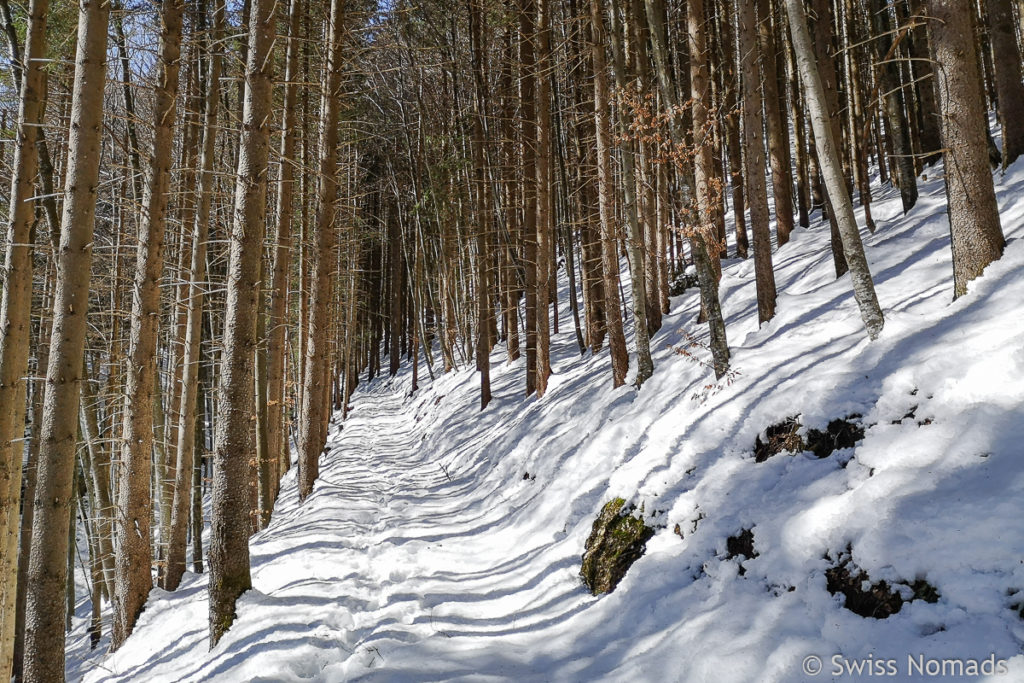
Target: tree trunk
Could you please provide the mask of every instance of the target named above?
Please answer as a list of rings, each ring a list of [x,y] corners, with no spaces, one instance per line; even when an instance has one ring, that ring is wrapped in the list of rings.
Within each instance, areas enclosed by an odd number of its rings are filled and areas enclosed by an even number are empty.
[[[693,106],[693,127],[696,149],[695,178],[696,200],[701,221],[690,243],[700,284],[702,308],[709,324],[711,347],[716,378],[720,378],[727,372],[729,365],[729,351],[718,291],[718,275],[713,267],[718,261],[711,246],[715,244],[713,227],[716,202],[709,184],[713,174],[710,141],[699,142],[708,129],[709,107],[710,102],[706,42],[706,26],[703,0],[689,0],[687,16],[687,27],[690,56],[690,83]],[[763,185],[763,165],[761,179]],[[755,259],[757,247],[755,242]]]
[[[77,54],[71,114],[65,194],[54,302],[54,315],[43,412],[28,580],[25,661],[24,672],[27,683],[56,683],[64,680],[65,639],[64,618],[67,577],[66,557],[71,510],[81,381],[100,158],[109,3],[84,0],[79,5]]]
[[[629,139],[629,127],[623,111],[618,111],[619,134],[624,140],[621,150],[624,196],[624,212],[627,225],[626,251],[630,267],[630,275],[638,369],[635,383],[638,388],[653,374],[653,362],[650,351],[650,341],[647,320],[647,302],[643,238],[638,213],[636,173],[634,142]],[[618,5],[620,0],[614,0],[611,9],[610,31],[615,79],[619,90],[625,92],[629,86],[625,61],[624,36],[625,32],[619,14]]]
[[[484,68],[484,12],[478,0],[469,0],[469,9],[473,75],[474,75],[473,123],[472,138],[474,175],[473,188],[476,200],[477,332],[477,367],[480,373],[480,403],[481,411],[486,408],[491,399],[490,374],[490,289],[488,281],[488,236],[491,219],[488,197],[488,181],[486,175],[484,146],[485,142],[484,119],[485,115],[486,87]],[[543,388],[538,384],[538,394],[542,394]]]
[[[737,67],[737,52],[734,37],[734,15],[729,0],[723,0],[724,11],[721,26],[721,64],[724,71],[724,123],[733,206],[735,240],[737,257],[743,259],[748,257],[750,248],[746,226],[746,199],[737,97],[737,92],[740,87],[740,79]]]
[[[852,204],[843,173],[836,141],[830,120],[824,85],[817,69],[817,62],[807,25],[802,0],[785,0],[794,52],[805,94],[820,163],[842,241],[843,250],[852,281],[854,294],[869,337],[873,340],[881,333],[884,320],[875,292],[873,283],[854,215]]]
[[[274,468],[273,498],[276,498],[280,477],[288,464],[287,431],[285,425],[285,371],[288,287],[292,248],[291,228],[293,209],[295,150],[298,126],[297,119],[297,100],[300,75],[298,57],[300,43],[299,34],[303,9],[301,0],[291,0],[289,10],[289,25],[286,58],[284,110],[282,123],[281,160],[277,198],[277,237],[274,253],[272,290],[269,320],[270,329],[268,343],[269,360],[267,369],[268,393],[267,401],[268,407],[267,438],[269,455],[277,464]]]
[[[764,110],[767,128],[778,246],[782,246],[788,242],[793,228],[793,202],[791,169],[787,131],[788,123],[780,105],[776,38],[773,26],[770,0],[757,0],[758,22],[756,32],[757,47],[761,57]],[[740,52],[745,58],[748,53]],[[759,183],[764,185],[763,176]],[[756,68],[756,50],[754,60]],[[754,88],[760,83],[754,82]]]
[[[209,614],[211,647],[217,643],[234,621],[236,599],[251,587],[249,563],[251,460],[253,456],[254,379],[252,361],[256,340],[256,309],[262,257],[272,96],[271,83],[274,60],[269,55],[276,33],[274,10],[277,4],[271,0],[253,0],[250,14],[244,104],[235,193],[234,218],[230,236],[230,253],[215,442],[210,547]]]
[[[743,98],[743,124],[745,171],[747,193],[753,242],[759,325],[770,320],[775,315],[776,290],[772,260],[769,210],[765,185],[765,168],[762,108],[760,85],[769,81],[767,74],[762,78],[758,65],[758,28],[755,7],[751,2],[740,2],[738,17],[739,28],[738,32]],[[773,61],[768,54],[761,54],[764,62]],[[783,230],[780,223],[779,243],[783,243],[782,234]],[[763,50],[766,41],[762,38],[761,45]],[[768,20],[764,17],[760,17],[762,24]]]
[[[536,120],[536,245],[536,393],[539,398],[546,392],[550,369],[550,290],[553,284],[551,273],[553,264],[552,253],[553,217],[551,213],[552,194],[551,179],[552,136],[551,113],[551,57],[550,0],[537,0],[536,51],[536,66],[535,70],[536,92],[535,110]]]
[[[306,355],[306,373],[304,384],[303,422],[300,426],[300,444],[298,486],[300,501],[309,496],[319,472],[318,460],[325,444],[326,432],[321,428],[329,405],[316,399],[323,395],[329,365],[328,347],[329,317],[328,305],[333,289],[333,264],[336,245],[335,206],[338,190],[338,124],[341,102],[345,0],[332,0],[329,24],[329,50],[323,81],[325,88],[321,118],[323,124],[320,137],[319,160],[318,209],[315,226],[316,243],[311,270],[312,285]]]
[[[219,6],[215,11],[209,45],[213,48],[210,56],[204,116],[202,149],[200,159],[198,202],[193,232],[187,301],[187,314],[183,361],[183,375],[180,401],[174,488],[170,526],[168,533],[167,565],[162,586],[165,590],[176,590],[185,570],[189,512],[196,447],[197,402],[201,348],[204,290],[207,273],[206,260],[214,176],[213,172],[217,126],[222,60],[222,50],[219,41],[224,29],[224,8]]]
[[[606,36],[601,0],[589,0],[591,24],[591,50],[594,75],[594,103],[601,245],[601,255],[603,263],[606,326],[610,352],[614,388],[624,384],[628,368],[628,356],[623,327],[621,300],[619,293],[619,268],[614,206],[614,182],[611,158],[611,137],[609,87],[605,52]]]
[[[180,67],[180,47],[184,6],[184,0],[170,0],[162,4],[154,105],[154,132],[152,152],[147,166],[136,261],[135,288],[132,307],[122,451],[119,477],[117,526],[119,542],[115,562],[114,624],[111,646],[115,651],[131,633],[152,587],[151,507],[152,503],[150,484],[154,429],[153,403],[156,378],[157,339],[160,314],[160,283],[163,267],[164,240]]]
[[[890,168],[898,169],[898,185],[901,195],[904,215],[917,203],[918,192],[914,159],[906,115],[906,109],[898,65],[890,59],[878,66],[878,79],[886,116],[886,126],[892,140],[895,158],[890,161]],[[888,54],[893,43],[892,28],[887,0],[872,0],[871,10],[876,38],[875,58],[881,58]]]
[[[1004,170],[1024,152],[1024,86],[1021,69],[1021,52],[1014,25],[1011,0],[987,0],[986,20],[993,56],[999,122],[1003,133],[1002,162]]]
[[[31,0],[29,12],[24,65],[20,67],[21,77],[16,147],[12,172],[2,296],[0,303],[0,407],[0,465],[0,604],[0,680],[9,680],[12,672],[14,651],[18,573],[19,510],[21,506],[23,442],[27,388],[24,378],[27,373],[31,332],[32,268],[34,208],[31,198],[36,194],[34,181],[38,165],[37,140],[45,93],[45,68],[47,0]]]
[[[987,265],[1001,257],[1005,244],[989,166],[986,139],[987,126],[979,63],[973,35],[970,9],[959,0],[927,0],[929,42],[933,59],[937,63],[938,91],[940,95],[941,125],[945,165],[945,179],[952,247],[954,279],[954,299],[967,293],[968,283],[981,275]]]
[[[842,118],[840,107],[838,85],[832,46],[834,19],[831,0],[812,0],[814,14],[814,32],[813,47],[815,54],[816,69],[823,86],[823,101],[830,125],[829,131],[838,154],[841,154],[842,134],[841,126]],[[847,261],[843,249],[843,242],[832,198],[828,193],[829,184],[826,180],[824,190],[824,206],[823,211],[827,212],[830,225],[834,268],[837,278],[846,273],[848,268]],[[818,170],[812,173],[812,177],[817,181],[819,175],[824,176],[825,160],[821,159],[821,146],[817,139],[818,131],[812,124],[812,131],[815,137],[816,163]],[[814,114],[810,111],[812,95],[805,86],[805,97],[808,102],[808,116],[813,119]],[[798,65],[801,58],[797,55]],[[844,177],[844,189],[847,184]]]

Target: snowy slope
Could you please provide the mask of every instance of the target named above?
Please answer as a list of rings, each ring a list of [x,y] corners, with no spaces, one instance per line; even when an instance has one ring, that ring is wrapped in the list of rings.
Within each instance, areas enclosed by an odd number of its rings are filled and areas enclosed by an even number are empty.
[[[69,677],[94,681],[502,680],[737,681],[856,680],[832,674],[832,657],[896,661],[898,680],[909,680],[907,657],[1008,659],[1009,672],[992,681],[1024,681],[1024,621],[1012,609],[1024,587],[1024,164],[997,180],[1008,250],[965,297],[952,304],[951,265],[942,180],[924,183],[920,204],[904,219],[892,191],[876,199],[877,234],[864,236],[887,323],[881,339],[871,344],[862,330],[847,278],[834,281],[826,224],[816,223],[774,254],[780,295],[776,319],[757,329],[752,260],[727,264],[722,289],[735,372],[731,383],[715,384],[706,367],[672,350],[689,332],[702,339],[696,291],[678,297],[654,341],[656,372],[642,390],[611,388],[608,356],[580,358],[563,309],[563,332],[553,338],[553,374],[548,396],[523,400],[523,361],[508,366],[499,347],[492,358],[495,400],[479,413],[477,376],[468,369],[439,378],[410,397],[408,373],[360,387],[343,430],[335,428],[314,494],[300,506],[290,472],[270,526],[251,541],[254,590],[242,598],[236,625],[212,652],[207,647],[206,576],[188,575],[177,594],[154,591],[133,637],[115,655],[90,654],[81,627],[73,636]],[[625,496],[661,528],[615,592],[595,599],[577,579],[584,542],[604,501]],[[858,617],[826,590],[825,571],[849,543],[855,564],[877,581],[927,580],[941,594],[937,603],[912,602],[886,621]],[[755,464],[751,450],[760,431],[797,413],[807,429],[853,413],[869,425],[862,443],[824,459],[785,453]],[[752,528],[757,558],[726,559],[726,538]],[[822,657],[824,672],[812,678],[800,670],[809,655]]]

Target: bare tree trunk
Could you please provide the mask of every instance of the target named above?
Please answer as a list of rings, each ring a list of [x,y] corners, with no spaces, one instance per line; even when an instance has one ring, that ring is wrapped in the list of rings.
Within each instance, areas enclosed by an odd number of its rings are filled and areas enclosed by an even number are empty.
[[[222,48],[219,41],[224,29],[224,8],[219,4],[215,11],[209,45],[212,49],[210,56],[204,109],[203,137],[199,171],[198,204],[193,231],[187,302],[187,314],[183,361],[183,375],[180,401],[174,488],[170,526],[168,533],[167,565],[162,588],[175,591],[185,570],[189,514],[196,446],[197,402],[201,348],[204,290],[207,273],[206,261],[214,176],[214,165],[222,60]]]
[[[969,282],[982,274],[987,265],[1001,257],[1005,246],[988,159],[986,140],[987,126],[978,57],[975,45],[969,8],[959,0],[928,0],[926,4],[929,40],[934,60],[937,64],[938,92],[940,96],[942,137],[944,152],[946,189],[953,256],[954,298],[966,294]]]
[[[986,22],[992,49],[999,121],[1003,133],[1002,162],[1004,170],[1024,152],[1024,84],[1021,71],[1021,52],[1014,26],[1011,0],[987,0]]]
[[[646,311],[647,307],[646,285],[642,230],[639,221],[636,191],[636,168],[633,141],[625,139],[621,151],[624,192],[624,210],[627,226],[626,251],[630,266],[630,275],[638,369],[635,383],[639,388],[653,373],[653,362],[650,351],[650,342]],[[612,3],[610,29],[614,71],[617,86],[622,91],[626,91],[628,87],[624,45],[624,30],[618,9],[619,0]],[[618,117],[620,135],[624,138],[629,138],[628,124],[621,110]]]
[[[317,400],[324,392],[329,359],[328,355],[329,303],[333,286],[333,262],[336,245],[335,204],[338,191],[337,168],[338,123],[341,102],[345,0],[332,0],[329,24],[330,47],[323,80],[325,87],[319,155],[318,213],[315,226],[316,242],[311,272],[312,285],[306,355],[306,375],[304,379],[303,422],[300,426],[300,444],[298,485],[300,500],[308,497],[318,476],[318,458],[324,446],[326,434],[321,428],[328,405]]]
[[[748,204],[750,208],[753,242],[759,325],[771,320],[775,316],[776,290],[772,260],[769,210],[765,185],[766,167],[764,153],[762,102],[759,90],[761,83],[769,81],[766,73],[763,79],[758,66],[758,30],[755,6],[749,2],[740,2],[738,17],[739,28],[738,32],[743,98],[743,122],[745,173]],[[774,60],[769,54],[761,54],[764,64]],[[783,244],[783,227],[779,224],[779,243]],[[765,47],[766,40],[762,38],[761,47]],[[766,17],[761,17],[761,23],[767,21]],[[759,2],[763,9],[764,2]]]
[[[537,271],[536,290],[536,391],[538,398],[546,392],[550,369],[550,289],[554,283],[551,274],[553,263],[551,256],[552,250],[553,217],[551,213],[552,188],[551,183],[552,132],[551,117],[551,57],[550,0],[537,0],[536,53],[536,145],[536,267]]]
[[[47,0],[30,1],[24,63],[22,67],[16,146],[12,176],[2,295],[0,303],[0,406],[5,406],[0,411],[0,680],[9,680],[12,673],[16,627],[16,600],[18,592],[18,538],[22,488],[22,463],[26,405],[26,382],[31,333],[32,265],[32,242],[34,181],[38,165],[37,140],[45,92],[45,65]],[[11,37],[12,51],[17,48]]]
[[[817,69],[817,63],[801,0],[784,0],[797,64],[806,98],[819,158],[841,238],[846,261],[852,280],[854,294],[869,337],[873,340],[879,335],[884,324],[884,318],[876,296],[873,283],[856,222],[829,116],[824,86]]]
[[[906,115],[906,108],[897,64],[890,59],[883,64],[878,64],[878,76],[886,117],[886,125],[893,143],[895,158],[891,159],[890,167],[896,169],[904,213],[908,212],[917,202],[918,192],[914,159]],[[871,13],[877,39],[875,54],[880,57],[888,54],[893,43],[892,27],[887,0],[872,0]]]
[[[819,77],[823,84],[824,103],[830,124],[830,132],[838,154],[841,154],[842,135],[841,126],[842,117],[840,109],[838,82],[832,50],[834,19],[831,0],[811,0],[814,13],[814,36],[812,45],[815,52],[815,61]],[[830,225],[833,260],[836,276],[840,277],[847,272],[848,267],[843,248],[844,244],[841,235],[832,198],[829,194],[827,181],[824,188],[820,188],[820,179],[825,173],[824,169],[825,161],[821,159],[821,147],[817,140],[818,130],[812,124],[812,131],[815,137],[815,154],[811,157],[815,160],[816,170],[812,171],[812,178],[819,190],[824,189],[823,210],[827,214]],[[812,97],[805,85],[805,97],[808,103],[808,117],[813,119],[814,113],[810,111]],[[799,67],[800,54],[796,57]]]
[[[604,278],[606,326],[612,365],[613,386],[618,387],[624,384],[628,368],[628,355],[624,334],[619,291],[619,268],[614,206],[614,182],[611,158],[611,137],[609,87],[605,54],[606,35],[601,0],[589,0],[591,25],[591,50],[594,75],[594,112],[595,118],[601,247]]]
[[[520,25],[520,108],[522,160],[522,200],[523,207],[522,236],[525,279],[525,345],[526,367],[526,396],[532,395],[537,390],[537,347],[538,307],[546,304],[546,295],[543,302],[537,298],[538,267],[537,218],[538,213],[537,158],[538,133],[536,123],[536,98],[535,27],[536,4],[533,0],[518,0]]]
[[[734,37],[734,16],[731,10],[731,0],[723,0],[722,4],[728,15],[723,17],[721,25],[721,64],[724,71],[724,124],[733,204],[734,226],[737,258],[746,259],[749,254],[749,243],[746,226],[746,199],[737,97],[737,92],[740,87],[740,77],[737,65],[737,52]]]
[[[131,317],[122,459],[119,476],[117,528],[119,541],[115,562],[114,624],[111,646],[116,650],[131,633],[152,587],[151,507],[152,503],[150,484],[154,429],[154,394],[156,379],[156,353],[160,307],[160,283],[163,267],[164,240],[180,65],[179,59],[184,6],[184,0],[170,0],[162,4],[154,109],[154,134],[152,152],[148,160],[137,249],[135,287]]]
[[[706,26],[703,0],[690,0],[687,15],[687,27],[690,56],[690,83],[693,106],[693,127],[695,144],[699,145],[696,151],[695,175],[696,199],[700,217],[697,233],[691,240],[691,248],[700,283],[702,308],[709,324],[715,377],[720,379],[728,370],[730,356],[718,291],[718,275],[712,267],[719,260],[713,257],[711,245],[715,243],[713,229],[716,206],[709,183],[713,175],[710,141],[698,142],[708,129],[710,96],[706,42]],[[758,245],[755,241],[755,259]]]
[[[486,85],[484,71],[484,12],[479,0],[469,0],[470,34],[474,83],[472,146],[473,150],[474,182],[473,187],[476,199],[477,331],[477,367],[480,373],[480,398],[481,410],[486,408],[491,399],[490,372],[490,289],[488,285],[488,235],[491,218],[489,204],[484,152],[485,138],[484,125],[486,94]],[[543,393],[542,382],[547,380],[542,374],[538,379],[538,395]]]
[[[276,33],[274,0],[253,0],[250,15],[244,103],[235,195],[234,219],[230,237],[230,258],[215,441],[210,549],[210,647],[217,643],[234,621],[236,599],[251,587],[248,540],[250,535],[250,461],[253,452],[254,382],[252,359],[256,343],[256,311],[262,257],[272,96],[271,84],[274,61],[269,55]]]
[[[54,316],[43,413],[28,581],[25,663],[24,672],[27,683],[56,683],[64,680],[65,633],[64,629],[65,593],[67,582],[66,554],[73,500],[74,466],[87,310],[100,155],[109,4],[95,0],[82,0],[79,6],[78,37],[65,194],[54,303]]]
[[[300,78],[298,55],[300,43],[299,34],[302,15],[302,0],[291,0],[289,10],[289,27],[286,58],[285,87],[281,147],[281,168],[278,182],[277,205],[277,239],[274,253],[270,327],[268,346],[269,356],[267,372],[268,382],[268,412],[267,435],[269,455],[278,463],[274,470],[274,497],[276,497],[280,475],[287,468],[289,457],[285,423],[285,361],[289,268],[292,250],[291,228],[293,209],[295,146],[297,134],[297,98]]]
[[[788,122],[780,106],[779,89],[779,77],[777,65],[777,47],[771,12],[770,0],[758,0],[757,5],[758,22],[756,32],[756,41],[761,57],[764,110],[767,128],[778,246],[786,245],[793,229],[793,202],[791,168],[787,135]],[[746,57],[746,52],[740,52]],[[763,179],[758,181],[763,185]]]

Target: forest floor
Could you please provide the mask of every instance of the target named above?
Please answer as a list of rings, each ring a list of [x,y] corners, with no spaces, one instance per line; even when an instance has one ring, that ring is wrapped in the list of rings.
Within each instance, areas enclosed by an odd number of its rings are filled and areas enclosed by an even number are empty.
[[[236,623],[216,648],[208,650],[206,576],[188,574],[176,594],[154,590],[132,638],[114,655],[88,650],[84,601],[69,641],[69,679],[93,681],[503,680],[532,681],[752,681],[857,680],[846,666],[896,667],[897,680],[934,680],[932,662],[958,659],[963,667],[1002,659],[1008,672],[989,680],[1024,680],[1024,450],[1024,162],[996,179],[1008,247],[966,296],[952,303],[951,262],[943,185],[935,168],[921,188],[921,202],[904,218],[892,190],[875,198],[876,233],[864,238],[887,324],[880,339],[868,342],[846,277],[835,280],[826,224],[816,221],[775,253],[779,314],[758,330],[752,260],[726,262],[721,287],[735,369],[726,382],[714,383],[705,349],[677,352],[689,336],[705,340],[693,289],[677,297],[653,343],[656,372],[641,390],[611,387],[608,355],[580,357],[563,295],[560,334],[552,336],[554,373],[544,399],[523,399],[523,360],[506,364],[500,345],[492,356],[495,400],[480,413],[477,374],[466,369],[430,380],[421,367],[421,389],[412,395],[409,371],[360,386],[343,429],[334,424],[314,494],[299,505],[293,471],[286,476],[271,525],[251,539],[253,589],[241,598]],[[593,598],[577,577],[584,544],[602,504],[616,495],[634,503],[657,532],[614,594]],[[865,430],[862,439],[821,459],[808,452],[782,453],[755,463],[754,442],[769,426],[799,415],[800,436],[848,415]],[[855,615],[828,587],[839,566],[849,572],[849,585],[912,599],[886,620]],[[751,530],[754,557],[729,556],[727,538]],[[824,669],[815,677],[803,672],[814,655]]]

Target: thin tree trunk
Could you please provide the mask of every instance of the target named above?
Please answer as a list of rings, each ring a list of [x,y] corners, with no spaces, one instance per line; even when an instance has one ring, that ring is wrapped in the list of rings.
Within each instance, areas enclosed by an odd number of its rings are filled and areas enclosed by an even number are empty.
[[[326,403],[316,400],[324,394],[327,370],[330,362],[328,356],[329,304],[333,286],[333,257],[336,246],[335,205],[338,190],[337,169],[338,122],[341,102],[345,0],[332,0],[329,27],[330,44],[323,82],[325,87],[319,155],[318,211],[315,225],[316,243],[311,270],[312,285],[306,355],[306,375],[304,379],[303,422],[300,426],[300,444],[298,484],[299,497],[303,500],[310,495],[319,472],[318,459],[324,447],[326,433],[321,426],[325,418]]]
[[[757,49],[760,53],[763,79],[752,86],[763,85],[763,98],[768,141],[776,221],[777,241],[779,248],[787,243],[793,228],[793,202],[791,168],[787,135],[788,123],[780,105],[776,39],[772,21],[770,0],[757,0],[758,23],[756,30]],[[751,3],[743,2],[745,6]],[[763,179],[758,182],[763,185]]]
[[[1024,152],[1024,86],[1021,69],[1021,52],[1014,26],[1011,0],[987,0],[986,22],[992,48],[999,120],[1003,135],[1002,162],[1004,170]]]
[[[154,429],[154,398],[156,379],[156,352],[160,311],[160,280],[162,276],[165,231],[180,64],[179,58],[184,6],[184,0],[170,0],[162,5],[154,107],[154,134],[152,151],[147,167],[138,242],[126,387],[126,408],[123,429],[123,447],[119,476],[117,528],[119,541],[115,565],[114,624],[111,646],[115,651],[131,633],[152,587],[151,509],[152,503],[150,484]]]
[[[632,141],[628,139],[629,135],[628,125],[623,112],[619,112],[618,120],[620,136],[624,138],[621,151],[624,193],[624,211],[627,227],[626,250],[629,263],[632,294],[632,304],[638,368],[635,383],[638,388],[653,374],[654,368],[650,350],[650,340],[646,314],[647,302],[643,240],[638,211],[635,155]],[[626,68],[624,42],[625,31],[617,7],[619,0],[614,1],[611,8],[610,31],[615,78],[618,89],[624,92],[628,89],[628,78]]]
[[[818,155],[842,240],[845,257],[851,276],[854,294],[869,337],[873,340],[879,335],[884,324],[884,318],[876,296],[873,283],[856,222],[830,120],[824,85],[820,76],[801,0],[785,0],[793,46],[813,128]]]
[[[702,308],[709,324],[713,361],[716,378],[720,378],[728,371],[730,356],[718,290],[718,276],[713,267],[720,261],[712,253],[715,202],[709,184],[713,174],[710,142],[699,142],[708,129],[710,101],[704,6],[704,0],[689,0],[687,16],[687,28],[690,57],[690,83],[693,106],[693,126],[696,149],[695,177],[696,198],[700,219],[695,235],[691,240],[691,249],[700,282]],[[755,259],[758,245],[755,241]]]
[[[170,526],[168,533],[167,565],[162,588],[175,591],[185,570],[190,501],[196,448],[203,445],[196,443],[197,405],[205,282],[207,278],[207,249],[214,177],[214,162],[222,62],[222,48],[219,43],[224,27],[224,7],[219,5],[215,11],[209,45],[212,49],[210,56],[204,111],[203,138],[199,172],[198,203],[193,230],[187,301],[187,314],[183,361],[183,375],[180,401],[174,488]]]
[[[486,176],[484,146],[485,142],[484,124],[486,95],[486,86],[484,68],[484,12],[478,0],[469,0],[470,34],[475,91],[474,95],[472,140],[474,172],[474,182],[473,187],[476,199],[477,330],[477,367],[480,373],[480,403],[481,411],[486,408],[491,399],[490,372],[490,289],[488,285],[488,233],[491,220]],[[542,375],[538,380],[538,396],[543,393],[542,383],[547,379]]]
[[[765,183],[766,165],[764,155],[762,104],[760,85],[769,81],[768,75],[762,78],[758,65],[758,30],[755,6],[748,2],[740,2],[738,15],[739,23],[738,33],[743,97],[743,122],[745,173],[748,203],[750,207],[751,229],[753,235],[754,257],[759,326],[775,316],[776,290],[772,260],[769,210]],[[769,54],[762,54],[764,64],[775,60]],[[783,243],[783,226],[779,224],[779,244]],[[760,44],[763,50],[767,41],[763,37]],[[762,24],[767,20],[761,17]]]
[[[276,496],[280,475],[287,466],[288,454],[285,424],[285,361],[289,268],[292,250],[291,228],[293,209],[295,146],[297,135],[297,100],[300,77],[298,55],[300,43],[299,36],[302,13],[302,0],[291,0],[289,11],[289,27],[286,57],[284,108],[282,123],[281,162],[277,196],[277,239],[274,253],[272,291],[268,347],[269,355],[267,372],[268,382],[268,408],[267,437],[269,454],[278,464],[274,471],[274,498]]]
[[[594,75],[594,104],[601,246],[604,278],[606,327],[610,352],[614,388],[624,384],[628,368],[628,356],[623,327],[621,299],[619,293],[619,268],[614,206],[614,182],[611,158],[611,137],[609,87],[605,54],[606,35],[601,0],[589,0],[591,24],[591,50]]]

